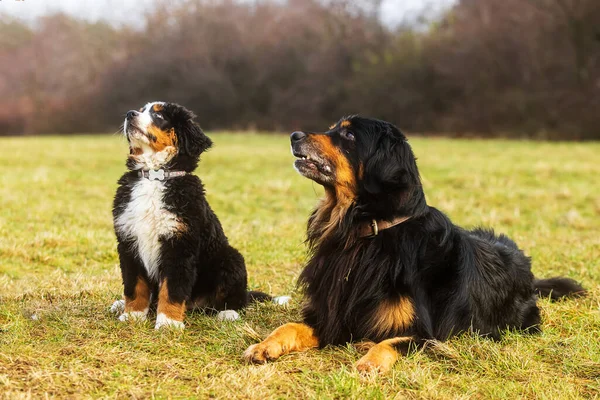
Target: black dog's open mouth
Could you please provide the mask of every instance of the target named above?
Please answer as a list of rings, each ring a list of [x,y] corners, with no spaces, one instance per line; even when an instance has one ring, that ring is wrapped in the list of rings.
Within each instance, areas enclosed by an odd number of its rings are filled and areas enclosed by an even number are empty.
[[[331,174],[332,171],[330,167],[327,162],[313,155],[301,153],[294,150],[293,155],[297,158],[294,165],[299,172],[303,174],[308,174],[310,175],[319,174],[327,176]]]

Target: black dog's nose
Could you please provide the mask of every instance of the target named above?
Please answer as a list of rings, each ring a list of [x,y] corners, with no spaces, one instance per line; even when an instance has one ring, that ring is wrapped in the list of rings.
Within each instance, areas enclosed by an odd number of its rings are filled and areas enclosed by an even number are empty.
[[[140,112],[133,110],[131,110],[127,112],[126,117],[129,120],[138,115],[139,113]]]
[[[304,139],[307,136],[306,133],[305,133],[301,131],[296,131],[292,133],[290,137],[292,142],[297,142]]]

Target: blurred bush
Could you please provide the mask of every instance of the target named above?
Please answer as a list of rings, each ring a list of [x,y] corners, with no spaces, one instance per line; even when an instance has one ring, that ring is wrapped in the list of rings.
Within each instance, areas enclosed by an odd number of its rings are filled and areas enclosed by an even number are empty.
[[[390,120],[406,130],[457,135],[537,137],[551,139],[600,139],[600,8],[597,0],[461,0],[440,19],[428,24],[391,29],[381,23],[372,8],[358,7],[350,1],[289,0],[285,2],[238,3],[228,0],[192,0],[174,5],[164,1],[147,14],[142,28],[88,22],[61,14],[42,17],[30,26],[3,16],[0,29],[0,134],[29,134],[115,131],[127,110],[153,100],[177,101],[194,110],[205,128],[284,130],[301,129],[321,130],[343,115],[354,113]]]

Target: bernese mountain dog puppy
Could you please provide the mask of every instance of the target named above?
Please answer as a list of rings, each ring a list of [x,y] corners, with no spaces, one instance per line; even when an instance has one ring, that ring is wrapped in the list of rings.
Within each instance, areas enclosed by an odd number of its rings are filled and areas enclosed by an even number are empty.
[[[195,114],[183,107],[174,103],[155,102],[144,105],[139,111],[128,111],[123,128],[130,147],[130,153],[126,163],[128,170],[120,179],[114,201],[113,216],[124,289],[124,300],[116,302],[112,308],[115,313],[123,306],[119,320],[140,319],[145,320],[152,304],[156,306],[156,329],[166,326],[182,328],[186,309],[197,308],[219,311],[218,318],[230,320],[239,318],[236,311],[246,306],[249,300],[263,300],[271,298],[264,293],[247,291],[247,274],[243,256],[229,244],[218,218],[209,206],[201,180],[191,172],[197,168],[200,155],[212,146],[212,142],[194,120]]]
[[[538,294],[554,298],[583,294],[585,290],[574,281],[564,278],[535,280],[532,274],[530,260],[510,238],[486,229],[466,230],[453,224],[445,214],[427,204],[415,158],[405,136],[389,122],[352,116],[341,120],[324,133],[294,132],[290,138],[297,172],[325,187],[325,195],[308,220],[307,241],[311,256],[298,281],[306,293],[302,323],[289,323],[278,328],[262,342],[249,347],[243,355],[248,361],[258,363],[276,359],[289,352],[365,340],[375,343],[356,365],[359,371],[388,371],[396,361],[399,353],[409,345],[422,344],[431,339],[444,340],[462,332],[472,332],[498,339],[505,329],[534,333],[540,330],[540,312],[536,303]]]

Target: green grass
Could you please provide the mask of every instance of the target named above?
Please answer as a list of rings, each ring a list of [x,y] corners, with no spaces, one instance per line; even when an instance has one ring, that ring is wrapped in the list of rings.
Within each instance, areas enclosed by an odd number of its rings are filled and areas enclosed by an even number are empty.
[[[123,171],[127,145],[118,136],[84,137],[8,138],[0,140],[0,376],[0,395],[8,399],[53,397],[180,398],[401,398],[508,398],[592,398],[600,395],[600,143],[576,144],[471,140],[413,139],[429,203],[441,209],[462,226],[489,225],[512,236],[532,257],[536,276],[566,275],[583,282],[591,294],[585,299],[555,303],[541,300],[545,333],[531,337],[509,334],[501,343],[464,335],[429,351],[417,351],[400,360],[389,375],[361,377],[352,367],[359,355],[352,346],[289,355],[263,367],[243,364],[242,350],[281,324],[299,318],[299,293],[288,308],[263,303],[249,308],[239,322],[223,323],[199,313],[187,316],[185,332],[153,331],[151,323],[121,324],[108,312],[110,304],[122,294],[110,209],[117,180]],[[209,200],[232,242],[246,257],[250,286],[276,294],[291,294],[305,258],[304,233],[306,218],[323,190],[294,172],[286,136],[214,134],[215,148],[205,155],[198,172],[207,186]]]

